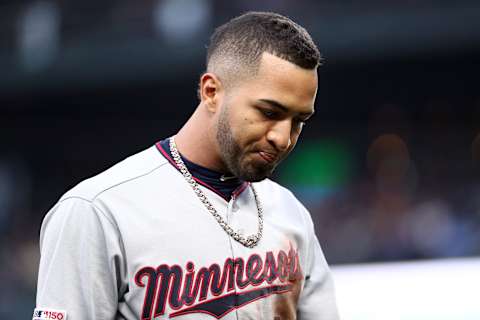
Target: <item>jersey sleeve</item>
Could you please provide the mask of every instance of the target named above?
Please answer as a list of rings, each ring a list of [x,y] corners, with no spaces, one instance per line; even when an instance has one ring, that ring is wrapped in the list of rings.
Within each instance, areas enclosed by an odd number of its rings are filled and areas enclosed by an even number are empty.
[[[308,249],[306,261],[305,280],[305,284],[298,303],[298,320],[338,320],[339,316],[336,303],[333,281],[330,270],[313,229],[313,224],[307,211],[309,226],[309,232]]]
[[[114,319],[117,309],[119,293],[122,289],[125,270],[121,243],[118,230],[109,218],[88,200],[77,198],[67,198],[59,203],[48,213],[43,222],[40,234],[40,247],[41,255],[39,269],[36,303],[36,308],[46,310],[52,309],[65,311],[68,320],[103,319]]]

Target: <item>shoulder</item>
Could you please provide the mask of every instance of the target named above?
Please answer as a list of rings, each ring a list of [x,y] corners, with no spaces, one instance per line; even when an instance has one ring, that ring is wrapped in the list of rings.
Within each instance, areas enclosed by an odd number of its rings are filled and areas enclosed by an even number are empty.
[[[270,179],[265,179],[260,182],[254,183],[254,187],[264,194],[269,198],[273,198],[275,201],[288,202],[295,205],[305,209],[302,204],[297,198],[290,190],[276,182]]]
[[[253,183],[254,187],[257,189],[261,192],[267,194],[269,194],[269,198],[271,196],[275,197],[279,197],[282,199],[290,201],[299,202],[298,200],[290,190],[276,182],[272,180],[267,178],[259,182]]]
[[[67,192],[61,197],[60,202],[70,198],[79,198],[87,201],[92,202],[101,194],[117,187],[132,183],[137,180],[150,175],[168,163],[166,159],[160,154],[155,146],[149,148],[131,156],[118,163],[97,175],[87,179],[81,182]]]
[[[290,190],[285,187],[274,181],[269,179],[264,180],[253,184],[260,194],[261,198],[266,200],[268,204],[279,206],[283,208],[288,208],[288,210],[281,210],[286,212],[290,217],[294,216],[301,219],[306,225],[311,225],[312,223],[310,214],[303,204],[299,200]]]

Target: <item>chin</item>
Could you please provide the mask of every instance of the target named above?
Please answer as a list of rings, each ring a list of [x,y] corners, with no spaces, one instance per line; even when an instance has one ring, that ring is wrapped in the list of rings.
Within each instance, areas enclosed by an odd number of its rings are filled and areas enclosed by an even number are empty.
[[[247,181],[252,183],[257,182],[259,182],[264,180],[269,177],[265,176],[252,176],[250,177],[246,177],[246,179],[242,179],[242,180]]]
[[[275,168],[273,167],[260,167],[262,168],[250,166],[249,168],[245,168],[239,172],[238,177],[242,180],[250,182],[258,182],[270,177],[272,174]]]

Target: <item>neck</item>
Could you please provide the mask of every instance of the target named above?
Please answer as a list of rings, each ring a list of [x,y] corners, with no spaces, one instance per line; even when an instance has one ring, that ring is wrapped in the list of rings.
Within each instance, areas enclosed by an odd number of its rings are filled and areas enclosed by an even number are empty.
[[[219,155],[218,145],[216,141],[215,130],[213,123],[213,115],[210,115],[201,103],[190,118],[175,136],[175,141],[178,149],[181,154],[192,162],[209,169],[223,173],[229,173]]]

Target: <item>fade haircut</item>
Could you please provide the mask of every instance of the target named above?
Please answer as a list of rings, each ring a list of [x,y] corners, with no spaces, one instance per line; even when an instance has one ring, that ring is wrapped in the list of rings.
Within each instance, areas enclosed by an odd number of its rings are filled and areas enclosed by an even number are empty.
[[[255,75],[258,70],[262,54],[266,52],[288,61],[304,69],[315,69],[321,64],[321,54],[311,37],[305,29],[288,18],[279,14],[268,12],[248,12],[231,20],[217,28],[211,36],[207,54],[207,72],[214,72],[228,86],[233,80],[238,79],[245,75]]]

